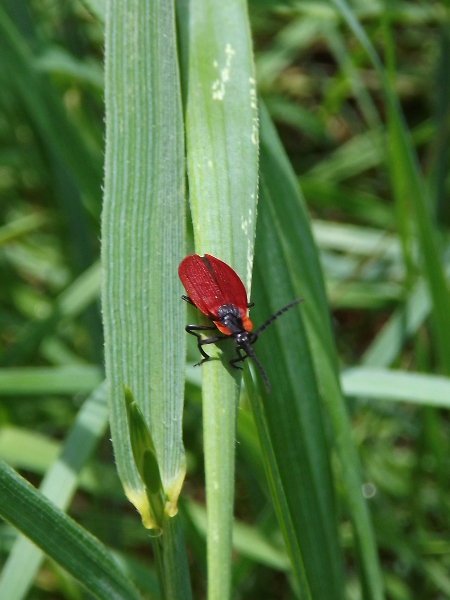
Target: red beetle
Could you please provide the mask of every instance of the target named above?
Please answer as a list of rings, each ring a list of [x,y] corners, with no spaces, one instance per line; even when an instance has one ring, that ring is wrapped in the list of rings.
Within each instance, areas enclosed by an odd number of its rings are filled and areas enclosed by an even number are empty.
[[[248,304],[245,287],[236,272],[224,262],[208,254],[203,257],[194,254],[188,256],[181,261],[178,270],[180,279],[188,295],[181,298],[193,305],[214,322],[214,326],[192,325],[186,325],[186,331],[197,337],[199,350],[203,358],[197,365],[201,364],[211,358],[203,349],[204,345],[219,342],[232,336],[237,345],[237,358],[230,360],[230,364],[235,368],[240,369],[236,364],[243,361],[250,356],[260,371],[264,381],[267,393],[271,392],[266,373],[256,357],[252,345],[257,341],[259,334],[279,316],[286,311],[299,303],[301,299],[293,301],[272,316],[254,332],[252,323],[247,315],[247,309],[254,304]],[[219,336],[202,337],[199,331],[210,331],[217,329],[226,337]]]

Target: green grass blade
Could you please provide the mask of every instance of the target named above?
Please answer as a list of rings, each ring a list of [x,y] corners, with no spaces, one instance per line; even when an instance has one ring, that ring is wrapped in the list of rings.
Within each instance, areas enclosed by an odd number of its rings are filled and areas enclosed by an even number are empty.
[[[293,526],[297,543],[300,549],[308,585],[313,599],[343,598],[341,555],[338,542],[336,517],[329,460],[320,407],[320,401],[309,346],[298,310],[294,309],[276,321],[258,342],[257,355],[267,372],[271,386],[271,396],[262,395],[270,438],[289,513],[290,523],[284,523],[284,529]],[[271,174],[267,170],[264,144],[261,153],[261,183],[255,259],[254,307],[251,312],[259,324],[296,295],[289,281],[288,262],[282,251],[273,223],[272,202],[267,182]],[[324,571],[328,574],[325,579],[321,575]]]
[[[304,177],[300,177],[300,186],[305,197],[309,205],[320,207],[332,207],[351,217],[358,218],[362,222],[373,226],[386,227],[390,228],[393,224],[393,212],[390,206],[388,206],[379,198],[375,195],[367,192],[362,192],[346,186],[341,186],[333,182],[327,181],[320,179]]]
[[[0,457],[12,467],[17,470],[24,470],[44,476],[61,454],[62,450],[62,444],[48,437],[24,428],[9,426],[0,428]],[[81,472],[79,478],[79,487],[85,491],[98,497],[113,498],[120,501],[124,501],[124,492],[114,466],[105,464],[99,461],[93,460]]]
[[[341,70],[352,89],[357,100],[362,114],[368,126],[373,130],[379,129],[381,125],[381,121],[375,104],[370,94],[364,85],[361,78],[347,49],[344,37],[340,32],[333,19],[325,21],[323,28],[323,32],[333,54]],[[338,86],[341,84],[338,78]],[[327,96],[324,101],[327,103]],[[330,92],[326,95],[329,96]]]
[[[140,600],[140,595],[113,560],[108,552],[99,541],[63,513],[2,461],[0,461],[0,515],[18,529],[51,558],[66,570],[94,595],[103,600]]]
[[[340,146],[328,156],[316,164],[304,174],[306,177],[315,179],[324,182],[342,182],[379,165],[382,161],[384,156],[382,150],[382,135],[380,129],[372,130],[356,135],[348,141]]]
[[[384,230],[374,228],[357,226],[349,224],[338,223],[327,221],[316,220],[312,221],[312,226],[314,237],[318,245],[322,249],[330,249],[339,252],[361,256],[374,259],[379,258],[400,262],[402,257],[398,238],[393,234],[388,233]]]
[[[432,177],[432,187],[438,222],[443,222],[448,226],[450,222],[450,213],[446,193],[446,182],[448,169],[449,128],[447,124],[448,115],[450,110],[450,83],[447,74],[447,67],[450,57],[450,37],[447,25],[447,21],[441,24],[439,35],[440,39],[440,59],[437,66],[436,83],[438,95],[436,105],[435,119],[437,126],[437,133],[434,151],[435,155]]]
[[[396,137],[396,125],[395,110],[388,113],[387,123],[388,141],[388,158],[387,167],[389,171],[393,195],[397,229],[400,237],[403,251],[403,258],[406,271],[405,287],[410,289],[414,276],[413,247],[412,222],[408,205],[409,183],[405,177],[404,166],[397,156],[398,144]],[[396,79],[395,56],[394,44],[388,14],[382,16],[386,71],[390,87],[394,88]]]
[[[360,363],[365,366],[382,367],[387,367],[392,364],[400,352],[405,342],[413,336],[428,317],[432,309],[432,302],[426,281],[419,279],[409,293],[403,304],[395,310],[363,355]],[[448,278],[450,271],[448,263],[448,247],[444,255],[445,272]]]
[[[167,496],[166,511],[173,516],[185,473],[185,457],[181,436],[185,342],[185,321],[177,270],[184,253],[185,215],[182,110],[175,35],[174,9],[171,3],[123,0],[108,5],[106,24],[106,146],[105,191],[102,227],[102,252],[104,283],[103,304],[105,335],[105,353],[112,436],[119,473],[128,497],[138,509],[149,527],[149,507],[143,484],[134,465],[130,444],[124,397],[124,385],[129,387],[151,431],[163,484]],[[179,599],[191,597],[190,588],[185,586],[187,565],[182,543],[178,542],[178,579],[170,583],[178,588]]]
[[[420,326],[428,316],[431,310],[431,301],[428,288],[424,280],[419,280],[411,291],[404,304],[395,310],[380,332],[375,338],[361,358],[361,364],[374,367],[389,366],[393,363],[406,341],[415,334]]]
[[[345,394],[349,396],[359,396],[367,398],[401,401],[445,408],[450,408],[450,378],[447,377],[378,368],[360,367],[344,369],[341,376],[342,387]]]
[[[33,231],[42,227],[47,222],[48,218],[44,214],[38,213],[34,213],[16,219],[0,227],[0,247],[15,241]]]
[[[25,469],[33,473],[43,474],[57,458],[60,452],[60,446],[58,442],[39,433],[32,432],[24,428],[4,425],[0,430],[0,457],[16,470]]]
[[[0,369],[0,395],[68,394],[85,393],[92,392],[101,382],[103,378],[101,367],[78,365],[76,366],[52,367],[37,367],[9,368]]]
[[[282,72],[297,55],[316,39],[319,37],[323,30],[323,19],[314,15],[304,15],[293,20],[278,33],[273,44],[266,50],[260,52],[256,64],[256,69],[259,88],[263,94],[273,86],[276,80]]]
[[[186,102],[187,150],[190,200],[196,253],[210,253],[231,265],[250,290],[256,211],[258,143],[258,124],[252,47],[245,1],[222,3],[202,0],[178,1],[181,40],[182,72]],[[215,360],[202,366],[204,442],[208,522],[208,596],[209,600],[230,598],[231,568],[231,539],[234,487],[234,450],[239,376],[219,361]],[[211,347],[211,357],[218,358],[218,350]],[[223,348],[225,358],[230,359],[228,348]]]
[[[252,48],[245,3],[240,0],[231,7],[225,7],[202,0],[193,0],[189,5],[188,14],[180,1],[180,18],[189,17],[182,27],[182,51],[188,63],[183,64],[183,78],[186,82],[187,106],[186,110],[189,187],[196,249],[201,255],[205,252],[215,253],[234,268],[249,289],[251,282],[257,182],[258,136],[258,125]]]
[[[276,547],[255,527],[235,520],[233,527],[233,546],[234,550],[258,563],[267,565],[274,569],[282,571],[286,571],[290,570],[290,564],[284,549]],[[189,516],[202,536],[206,536],[207,523],[206,512],[204,508],[197,504],[190,502],[186,504],[186,510]],[[248,385],[252,385],[251,378]]]
[[[101,23],[105,23],[106,13],[106,0],[83,0],[82,2],[86,7]]]
[[[100,63],[88,63],[79,59],[69,52],[61,47],[51,46],[44,51],[34,63],[39,71],[62,75],[72,82],[74,80],[94,85],[98,90],[103,91],[104,83],[104,75]]]
[[[261,184],[274,226],[282,242],[283,250],[296,279],[298,292],[304,299],[302,310],[319,388],[332,428],[337,452],[341,466],[350,512],[354,527],[362,581],[367,599],[378,600],[383,599],[382,582],[375,540],[366,504],[361,492],[361,481],[359,461],[353,442],[348,416],[339,381],[337,362],[322,274],[312,236],[307,213],[295,178],[276,133],[264,110],[261,111]]]
[[[328,142],[329,140],[325,131],[325,127],[318,117],[314,115],[305,108],[298,104],[293,102],[288,99],[281,96],[272,95],[265,98],[265,103],[272,118],[278,122],[284,123],[292,127],[297,129],[313,140],[320,142]]]
[[[85,402],[78,414],[72,428],[65,441],[61,455],[50,468],[46,474],[40,487],[41,493],[59,508],[65,510],[69,504],[77,487],[79,473],[91,456],[95,448],[106,429],[108,421],[105,384],[101,384]],[[28,592],[44,558],[43,552],[26,538],[20,536],[15,543],[2,571],[0,579],[0,596],[12,600],[21,600]]]
[[[249,374],[249,370],[245,369],[244,374],[246,386],[252,406],[253,413],[263,453],[263,459],[268,482],[274,506],[290,560],[292,571],[296,581],[301,600],[308,600],[312,598],[310,585],[306,571],[299,540],[297,535],[298,531],[294,525],[288,500],[284,487],[284,482],[280,474],[266,419],[253,381]]]

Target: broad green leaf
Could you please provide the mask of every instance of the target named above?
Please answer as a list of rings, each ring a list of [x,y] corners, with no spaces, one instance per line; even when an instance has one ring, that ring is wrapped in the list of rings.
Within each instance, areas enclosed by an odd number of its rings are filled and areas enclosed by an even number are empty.
[[[181,437],[185,340],[184,326],[185,321],[177,270],[184,253],[185,215],[184,180],[184,155],[181,98],[176,49],[174,9],[172,3],[121,0],[107,3],[105,75],[106,132],[105,187],[102,225],[103,303],[106,372],[112,436],[118,470],[128,498],[140,512],[145,526],[152,528],[148,500],[131,452],[123,386],[129,388],[151,431],[166,497],[166,513],[174,519],[177,511],[177,501],[185,475],[185,456]],[[163,558],[159,576],[169,597],[190,598],[184,545],[178,525],[170,524],[162,538],[163,556],[175,552],[178,571],[165,579],[161,569],[171,568]]]
[[[282,524],[282,530],[292,527],[300,553],[311,598],[319,600],[343,598],[342,568],[337,531],[337,521],[328,451],[314,369],[305,330],[300,316],[301,306],[283,315],[261,335],[256,348],[257,355],[267,373],[271,386],[271,395],[261,394],[269,435],[283,492],[289,513],[289,522]],[[252,314],[256,323],[261,323],[296,295],[290,282],[288,266],[291,258],[283,253],[274,223],[272,190],[274,183],[270,178],[275,174],[268,169],[267,141],[263,116],[262,129],[260,206],[258,218],[254,277],[255,281]],[[325,572],[329,575],[325,578],[321,576]]]
[[[129,496],[140,496],[142,485],[132,460],[127,428],[123,385],[128,385],[143,413],[149,421],[162,469],[166,489],[173,487],[172,494],[175,503],[183,479],[184,461],[181,439],[181,421],[182,392],[181,381],[174,386],[174,373],[181,367],[184,343],[183,315],[180,309],[176,268],[183,255],[183,170],[181,115],[174,40],[173,14],[157,9],[151,21],[156,29],[149,31],[145,18],[145,4],[141,3],[138,10],[126,2],[108,6],[106,72],[107,145],[105,191],[102,238],[104,285],[103,297],[108,388],[112,411],[111,424],[119,471]],[[164,66],[158,53],[162,39],[172,35],[171,44],[166,50],[170,54],[169,64]],[[133,64],[137,55],[146,56],[151,48],[148,62]],[[175,409],[176,421],[170,415]],[[170,440],[174,446],[168,453]],[[164,68],[166,77],[160,81]],[[131,85],[134,96],[128,94]],[[130,29],[136,35],[128,36]],[[159,89],[158,84],[168,87]]]

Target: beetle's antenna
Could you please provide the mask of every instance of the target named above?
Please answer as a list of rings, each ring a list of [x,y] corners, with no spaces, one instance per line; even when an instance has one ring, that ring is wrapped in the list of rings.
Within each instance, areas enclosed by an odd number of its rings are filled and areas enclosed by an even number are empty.
[[[257,358],[253,350],[252,346],[249,344],[244,347],[244,349],[247,354],[253,361],[257,367],[261,374],[263,379],[266,391],[266,392],[269,396],[270,392],[270,385],[266,374],[261,364]]]
[[[259,327],[255,333],[256,336],[259,336],[260,333],[268,327],[271,323],[285,312],[298,304],[303,301],[303,298],[300,298],[293,301],[278,311]]]

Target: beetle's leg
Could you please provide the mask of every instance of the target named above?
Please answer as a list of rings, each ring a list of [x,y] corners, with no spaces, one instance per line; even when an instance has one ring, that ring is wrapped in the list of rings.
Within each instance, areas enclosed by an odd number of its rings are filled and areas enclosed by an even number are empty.
[[[203,358],[200,362],[196,363],[194,366],[200,365],[209,360],[210,360],[210,356],[203,350],[202,346],[208,344],[215,343],[228,338],[219,336],[213,336],[206,338],[202,338],[201,334],[197,331],[208,331],[217,330],[216,326],[191,325],[187,325],[185,328],[186,332],[197,337],[197,342],[198,348]]]
[[[238,357],[229,361],[231,366],[236,369],[243,370],[242,367],[237,366],[237,364],[235,363],[242,362],[248,357],[248,354],[242,355],[241,353],[241,349],[237,346],[236,350]]]
[[[187,302],[193,306],[195,306],[194,302],[187,296],[185,295],[183,295],[181,296],[182,300],[183,300]]]

